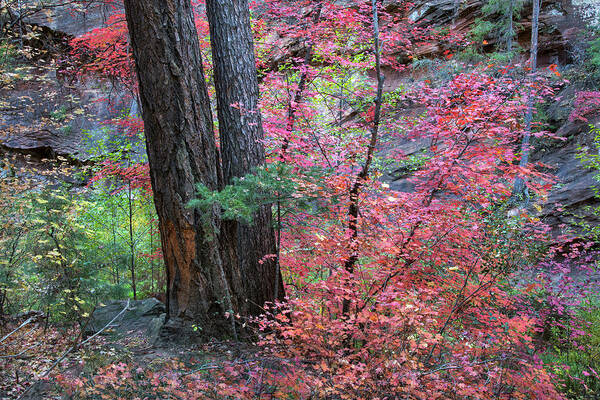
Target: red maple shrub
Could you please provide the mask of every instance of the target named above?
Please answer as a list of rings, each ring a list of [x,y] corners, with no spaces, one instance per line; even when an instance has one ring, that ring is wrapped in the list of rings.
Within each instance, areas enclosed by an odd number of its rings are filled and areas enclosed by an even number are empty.
[[[515,298],[519,291],[513,273],[526,265],[536,263],[543,253],[547,229],[526,214],[506,218],[512,183],[517,175],[527,178],[532,193],[542,193],[550,179],[534,169],[515,166],[517,145],[524,131],[523,117],[530,89],[523,80],[490,66],[479,66],[465,73],[460,65],[448,79],[426,80],[405,89],[403,81],[377,98],[377,82],[370,78],[375,63],[370,5],[310,1],[289,3],[277,0],[256,7],[255,34],[272,36],[257,39],[258,64],[262,74],[262,109],[272,172],[280,179],[292,181],[297,190],[277,203],[282,231],[278,259],[286,279],[288,298],[284,304],[265,305],[265,317],[253,322],[261,328],[261,343],[267,354],[280,360],[277,369],[254,363],[226,365],[211,377],[170,371],[148,371],[138,367],[114,365],[101,370],[91,381],[76,381],[72,390],[92,387],[95,395],[160,391],[184,398],[257,398],[266,393],[276,398],[471,399],[561,399],[535,353],[536,317],[522,310]],[[131,82],[131,64],[121,21],[74,41],[74,51],[92,60],[86,70]],[[431,39],[433,34],[413,25],[405,14],[407,3],[398,8],[380,9],[381,55],[386,74],[394,75],[409,67],[402,60],[418,42]],[[123,167],[106,162],[101,174],[118,176],[149,188],[144,166]],[[391,169],[405,173],[406,191],[394,190],[378,179]],[[416,150],[409,154],[388,149],[396,143],[413,143]],[[534,86],[538,98],[552,92],[541,81]],[[206,47],[206,25],[200,17],[197,24]],[[372,144],[375,125],[384,139]],[[137,376],[136,385],[123,389],[123,383]],[[444,37],[445,42],[456,45],[461,38]],[[287,165],[284,176],[278,162]],[[381,120],[376,117],[380,100]]]

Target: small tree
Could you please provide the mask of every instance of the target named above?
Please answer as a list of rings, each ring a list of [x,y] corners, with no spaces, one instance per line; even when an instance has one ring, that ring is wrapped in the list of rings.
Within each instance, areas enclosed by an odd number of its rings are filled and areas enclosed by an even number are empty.
[[[525,119],[525,129],[521,144],[521,156],[519,166],[525,169],[529,162],[530,147],[531,133],[534,109],[534,95],[530,92],[527,99],[527,107]],[[538,41],[539,20],[540,10],[542,0],[533,0],[532,28],[530,56],[530,73],[534,79],[537,69]],[[513,197],[525,205],[529,204],[529,193],[523,176],[518,176],[515,180],[513,190]]]

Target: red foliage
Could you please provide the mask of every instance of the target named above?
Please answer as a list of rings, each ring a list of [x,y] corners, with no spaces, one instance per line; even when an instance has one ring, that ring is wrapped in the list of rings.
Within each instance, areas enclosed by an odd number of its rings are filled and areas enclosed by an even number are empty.
[[[390,190],[388,185],[370,180],[360,198],[359,241],[351,241],[347,223],[349,192],[364,152],[370,109],[364,111],[364,122],[348,122],[339,128],[350,134],[334,134],[335,128],[319,126],[313,117],[311,126],[299,123],[297,132],[289,133],[279,129],[268,130],[279,143],[282,132],[289,141],[287,161],[296,164],[300,188],[317,193],[325,210],[315,215],[300,213],[287,218],[281,262],[290,279],[288,304],[261,323],[275,334],[268,335],[264,344],[287,358],[297,358],[315,366],[312,372],[297,370],[298,377],[323,394],[336,394],[345,398],[391,398],[395,396],[417,398],[559,398],[540,363],[531,357],[535,320],[519,315],[508,292],[511,274],[531,255],[527,253],[547,232],[532,220],[521,220],[528,228],[495,222],[496,205],[508,197],[515,174],[529,175],[533,190],[541,190],[544,177],[531,169],[521,170],[513,164],[515,145],[522,133],[523,101],[528,90],[510,77],[496,78],[482,70],[457,76],[442,87],[423,86],[403,96],[426,107],[422,117],[386,124],[388,135],[397,135],[399,139],[423,143],[424,150],[412,178],[414,190],[408,193]],[[361,264],[351,274],[343,268],[344,261],[355,252]],[[318,187],[309,175],[313,167],[320,167],[327,175]],[[348,299],[351,305],[349,314],[342,312],[342,303]],[[389,103],[384,111],[388,116],[396,111]],[[396,154],[399,163],[407,159],[403,154]],[[495,229],[505,230],[505,236],[495,234]],[[302,113],[314,116],[314,111],[302,109]]]
[[[133,59],[130,53],[125,15],[121,13],[117,13],[110,16],[106,22],[104,27],[95,29],[79,37],[72,39],[70,43],[72,49],[71,54],[73,65],[63,72],[71,73],[81,78],[92,74],[99,77],[116,81],[133,90],[137,84],[137,79],[134,74],[134,68]]]
[[[151,194],[151,187],[149,173],[149,165],[146,163],[135,163],[127,166],[120,162],[115,162],[111,160],[105,160],[102,164],[100,168],[90,180],[90,185],[103,179],[109,178],[116,179],[124,184],[131,185],[131,189],[143,189],[147,194]]]

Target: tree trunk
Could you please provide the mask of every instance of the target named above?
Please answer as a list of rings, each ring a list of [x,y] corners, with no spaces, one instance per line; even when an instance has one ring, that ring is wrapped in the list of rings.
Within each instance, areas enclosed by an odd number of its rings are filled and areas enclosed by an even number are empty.
[[[512,60],[512,54],[511,56],[512,51],[514,34],[515,34],[514,29],[514,25],[513,21],[514,17],[515,1],[517,0],[510,0],[509,8],[508,13],[508,22],[509,26],[507,34],[507,51]]]
[[[207,0],[206,7],[210,31],[220,137],[225,185],[235,178],[251,173],[253,169],[265,163],[264,147],[262,142],[264,137],[260,111],[258,107],[259,93],[249,11],[247,0]],[[244,313],[256,314],[265,301],[272,301],[276,293],[279,298],[283,298],[283,286],[277,270],[275,257],[264,257],[276,253],[275,239],[272,224],[271,205],[261,208],[253,218],[253,223],[249,225],[235,221],[223,221],[223,242],[231,247],[225,249],[227,262],[230,266],[228,276],[232,284],[233,297],[243,301],[238,308]],[[260,277],[260,279],[248,279],[248,277]]]
[[[259,262],[265,255],[274,253],[274,240],[269,207],[265,207],[256,217],[251,227],[231,222],[221,223],[219,208],[204,212],[188,208],[187,204],[195,195],[195,184],[200,182],[212,190],[218,190],[234,176],[243,175],[264,162],[260,116],[257,111],[258,91],[249,23],[247,3],[209,5],[214,50],[215,78],[218,96],[224,171],[224,178],[216,145],[208,93],[205,83],[200,50],[190,0],[125,0],[125,9],[138,76],[151,178],[167,275],[167,323],[162,333],[184,341],[195,328],[202,338],[238,336],[234,319],[225,317],[228,313],[253,314],[259,313],[265,301],[272,301],[274,296],[275,269],[273,261]],[[243,104],[242,110],[250,109],[255,113],[246,113],[230,106],[235,102]],[[214,27],[215,22],[224,26]]]
[[[219,190],[221,182],[209,99],[203,73],[199,43],[189,0],[125,0],[125,8],[133,53],[136,63],[154,200],[157,211],[167,277],[167,323],[162,333],[180,333],[196,325],[205,336],[221,336],[231,330],[224,314],[231,309],[231,299],[228,285],[225,279],[218,240],[219,224],[218,209],[204,215],[186,206],[195,195],[195,183],[201,182],[213,190]]]
[[[530,56],[530,66],[532,79],[535,79],[535,75],[537,67],[538,39],[539,21],[540,8],[542,0],[533,0],[532,29]],[[531,131],[531,127],[533,119],[534,96],[530,93],[528,100],[527,112],[525,118],[525,131],[521,145],[521,157],[519,167],[527,167],[529,162]],[[515,180],[512,197],[526,207],[529,203],[529,194],[524,177],[518,176]]]

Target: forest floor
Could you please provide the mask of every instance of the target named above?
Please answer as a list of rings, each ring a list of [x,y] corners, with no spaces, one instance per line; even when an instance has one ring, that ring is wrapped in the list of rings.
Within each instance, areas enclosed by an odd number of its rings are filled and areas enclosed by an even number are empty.
[[[2,322],[0,330],[0,400],[27,399],[64,399],[89,398],[84,394],[94,387],[101,391],[106,385],[108,394],[113,389],[119,389],[114,382],[109,382],[111,376],[128,386],[124,379],[133,378],[128,375],[118,375],[126,370],[135,370],[148,379],[157,377],[166,371],[171,371],[171,379],[180,379],[200,374],[206,377],[207,373],[237,366],[257,366],[270,368],[276,360],[261,356],[261,349],[249,343],[229,342],[214,342],[206,344],[152,344],[137,331],[125,336],[100,335],[81,346],[82,341],[79,329],[47,325],[43,319],[27,322],[28,318],[13,318]],[[131,386],[132,390],[142,398],[146,390],[152,390],[152,386],[137,378],[140,387]],[[90,398],[112,398],[90,390]]]

